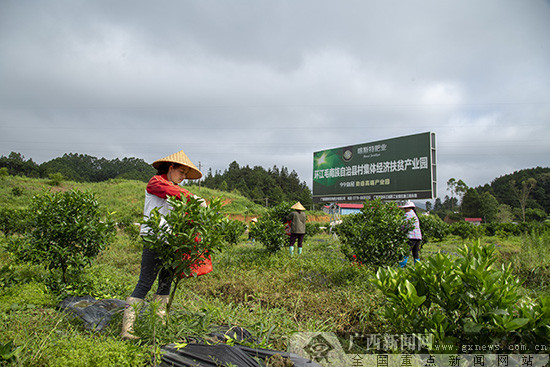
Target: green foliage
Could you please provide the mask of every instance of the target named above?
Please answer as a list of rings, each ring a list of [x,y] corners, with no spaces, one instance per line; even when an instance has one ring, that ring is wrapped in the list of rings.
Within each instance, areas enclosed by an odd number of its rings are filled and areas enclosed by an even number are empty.
[[[145,306],[137,306],[136,310],[140,315],[134,326],[135,334],[141,338],[141,341],[150,344],[159,344],[164,345],[179,340],[207,335],[211,330],[214,315],[207,309],[203,309],[198,312],[191,312],[185,309],[173,310],[170,313],[170,317],[166,320],[166,324],[162,325],[163,320],[156,314],[159,304],[152,302]]]
[[[509,236],[513,236],[520,235],[521,231],[518,225],[514,223],[483,223],[482,225],[485,229],[485,234],[489,236],[497,236],[502,238],[506,238]]]
[[[57,172],[58,173],[53,173],[49,174],[49,180],[50,178],[49,184],[52,186],[60,186],[63,180],[64,182],[65,178],[61,173]]]
[[[47,191],[33,198],[29,212],[29,221],[30,231],[28,235],[29,241],[25,260],[31,260],[38,261],[51,270],[61,270],[63,282],[68,283],[67,271],[71,270],[75,274],[85,267],[90,265],[92,261],[105,247],[112,240],[115,233],[114,224],[109,215],[103,217],[98,204],[93,193],[70,190],[72,191],[53,193]]]
[[[23,347],[15,347],[13,341],[11,340],[4,344],[0,343],[0,364],[4,365],[4,363],[12,363],[16,361],[19,353],[21,352],[22,348]]]
[[[223,236],[226,242],[230,244],[236,245],[238,242],[240,237],[246,229],[246,224],[238,220],[232,220],[228,219],[228,220],[224,222],[223,230]]]
[[[148,352],[136,345],[129,343],[113,342],[112,338],[108,338],[103,336],[95,336],[75,335],[70,337],[56,338],[54,342],[49,344],[45,350],[43,359],[47,361],[48,366],[85,367],[106,366],[117,366],[124,367],[145,366],[149,365],[150,360],[150,356]]]
[[[457,349],[463,344],[491,344],[512,345],[520,341],[527,343],[529,348],[534,352],[533,340],[549,340],[550,330],[547,326],[550,322],[549,299],[543,298],[522,303],[526,298],[519,293],[520,282],[513,276],[511,266],[498,268],[495,264],[496,259],[494,246],[482,246],[475,243],[460,250],[460,257],[454,259],[448,255],[439,254],[405,269],[380,268],[370,281],[386,296],[388,301],[384,309],[385,315],[401,332],[416,333],[429,333],[433,335],[436,346],[444,344],[453,346]]]
[[[4,289],[0,293],[0,312],[5,312],[30,309],[47,306],[50,307],[55,304],[55,298],[44,284],[32,281],[33,282],[14,285]]]
[[[518,194],[523,190],[522,183],[527,183],[531,179],[536,180],[536,185],[528,195],[529,199],[524,202],[528,207],[543,209],[547,211],[550,206],[550,167],[538,167],[534,168],[521,170],[494,179],[490,184],[476,188],[480,193],[485,192],[491,193],[497,200],[501,204],[505,204],[513,208],[521,208],[520,200],[518,200]]]
[[[1,167],[0,170],[0,180],[2,180],[8,177],[9,177],[9,172],[7,167]]]
[[[155,170],[152,166],[141,159],[133,158],[127,158],[110,160],[95,157],[84,154],[78,154],[70,153],[51,160],[40,165],[41,177],[48,177],[52,174],[58,173],[71,180],[79,182],[99,182],[106,181],[110,179],[123,179],[138,180],[146,182],[155,174]]]
[[[384,203],[379,199],[371,201],[365,201],[360,213],[345,216],[341,224],[337,226],[337,233],[342,244],[342,250],[349,260],[353,257],[358,261],[375,267],[380,266],[395,264],[408,252],[407,233],[413,228],[413,223],[405,219],[404,212],[394,203]]]
[[[328,223],[310,222],[306,222],[306,234],[305,238],[309,238],[319,234],[323,231],[321,227],[325,226],[326,228],[328,225]]]
[[[528,208],[525,210],[526,220],[529,221],[536,221],[541,222],[548,218],[548,216],[545,212],[544,210],[537,208]]]
[[[39,177],[39,166],[34,162],[30,159],[26,160],[24,156],[20,153],[12,152],[6,157],[4,156],[0,156],[0,167],[7,168],[9,175],[15,176],[16,175],[23,175],[29,177]]]
[[[278,251],[282,248],[288,245],[289,238],[285,233],[284,223],[292,210],[291,203],[283,202],[278,205],[268,210],[266,214],[259,218],[257,223],[251,227],[250,232],[255,239],[264,246],[269,253],[274,253]]]
[[[522,246],[519,252],[509,260],[513,265],[514,270],[525,283],[524,284],[529,287],[535,289],[544,289],[550,286],[550,253],[548,250],[550,247],[550,229],[540,234],[534,232],[524,235]]]
[[[464,221],[460,221],[455,223],[450,226],[450,230],[451,234],[458,236],[464,241],[468,239],[478,239],[485,234],[485,227],[481,225],[474,225]]]
[[[13,196],[18,197],[22,196],[24,191],[21,187],[16,186],[12,188],[12,194]]]
[[[260,204],[267,206],[278,205],[284,201],[291,202],[300,201],[307,209],[312,203],[311,192],[306,183],[300,181],[296,171],[289,172],[287,168],[283,167],[280,169],[275,166],[271,169],[267,170],[258,166],[251,168],[247,166],[240,167],[237,162],[232,162],[227,169],[222,173],[216,172],[214,175],[210,170],[202,182],[203,185],[212,188],[228,191],[238,190],[244,196]]]
[[[450,234],[449,225],[442,220],[438,216],[434,215],[418,215],[422,235],[423,243],[432,242],[438,242],[443,240],[446,236]]]
[[[25,232],[27,220],[26,221],[27,212],[26,210],[13,208],[0,207],[0,230],[7,236],[13,234],[21,234]]]
[[[220,199],[213,199],[209,206],[203,205],[203,200],[191,196],[186,200],[180,200],[174,197],[169,197],[168,201],[172,209],[166,216],[161,215],[158,208],[153,209],[147,219],[143,222],[150,228],[149,234],[143,237],[148,247],[155,252],[161,260],[162,266],[173,274],[174,289],[170,296],[169,306],[171,304],[180,279],[179,274],[189,275],[191,271],[191,265],[201,263],[201,257],[207,253],[212,254],[223,246],[223,232],[224,224],[228,220],[221,212],[222,203]]]

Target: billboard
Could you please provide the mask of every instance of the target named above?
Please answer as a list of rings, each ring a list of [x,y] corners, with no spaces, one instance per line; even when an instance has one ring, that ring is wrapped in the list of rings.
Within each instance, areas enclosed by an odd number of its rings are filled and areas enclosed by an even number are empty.
[[[435,134],[430,132],[417,134],[384,140],[314,152],[313,157],[313,202],[358,202],[380,198],[384,200],[398,200],[433,199],[436,193],[436,165]]]

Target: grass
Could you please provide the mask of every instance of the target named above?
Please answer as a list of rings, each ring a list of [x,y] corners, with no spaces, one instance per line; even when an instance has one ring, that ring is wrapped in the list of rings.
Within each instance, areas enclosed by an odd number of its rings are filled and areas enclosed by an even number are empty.
[[[290,256],[285,249],[271,256],[257,243],[249,242],[243,235],[239,243],[213,255],[214,271],[203,277],[186,279],[178,289],[171,314],[174,321],[166,328],[156,330],[155,343],[177,342],[188,336],[204,337],[221,325],[238,325],[252,332],[262,345],[279,350],[286,350],[289,336],[298,331],[377,334],[400,332],[381,314],[385,299],[367,282],[373,272],[366,267],[353,265],[346,261],[335,238],[322,234],[311,237],[305,242],[303,255]],[[155,349],[151,343],[133,343],[120,340],[121,315],[116,315],[103,333],[90,332],[78,321],[56,309],[60,299],[48,287],[50,274],[38,264],[18,264],[2,249],[8,238],[0,235],[0,343],[0,347],[12,341],[19,350],[16,366],[85,366],[104,365],[131,366],[150,365]],[[82,275],[82,283],[68,290],[73,295],[90,295],[102,299],[113,298],[124,299],[130,294],[138,279],[142,244],[138,236],[120,230],[115,240]],[[523,280],[525,293],[548,293],[550,268],[550,234],[540,236],[500,238],[484,236],[483,243],[497,246],[502,264],[512,264],[515,272]],[[140,216],[144,182],[115,180],[99,184],[80,184],[64,182],[60,189],[80,188],[92,190],[107,210],[116,209],[131,216]],[[48,186],[46,181],[21,178],[8,178],[0,188],[0,206],[25,207],[32,196]],[[464,242],[457,237],[450,236],[445,241],[425,244],[421,254],[424,258],[440,251],[454,253]],[[227,214],[235,214],[248,204],[245,198],[193,186],[193,192],[206,198],[223,195],[236,206],[227,206]],[[13,187],[23,188],[19,196],[13,196]],[[152,299],[156,285],[147,298]],[[138,326],[145,330],[151,325]]]

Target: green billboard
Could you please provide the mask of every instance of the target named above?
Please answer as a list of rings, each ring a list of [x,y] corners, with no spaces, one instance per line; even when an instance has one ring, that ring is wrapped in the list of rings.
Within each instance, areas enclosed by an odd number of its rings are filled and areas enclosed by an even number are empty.
[[[430,132],[418,134],[315,152],[313,156],[313,202],[358,202],[380,198],[384,200],[433,199],[436,193],[436,169],[435,134]]]

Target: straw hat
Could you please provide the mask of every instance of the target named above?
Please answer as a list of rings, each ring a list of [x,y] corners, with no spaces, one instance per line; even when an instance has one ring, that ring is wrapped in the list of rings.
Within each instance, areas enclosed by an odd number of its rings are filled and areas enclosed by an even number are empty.
[[[300,202],[298,202],[292,206],[291,209],[304,211],[306,210]]]
[[[400,208],[415,208],[415,204],[412,201],[409,200],[407,201],[402,205],[398,207]]]
[[[202,176],[202,174],[198,168],[192,163],[183,150],[178,152],[164,158],[155,161],[152,165],[155,169],[158,169],[160,165],[164,162],[175,163],[180,164],[189,168],[189,171],[186,176],[186,179],[200,179]]]

